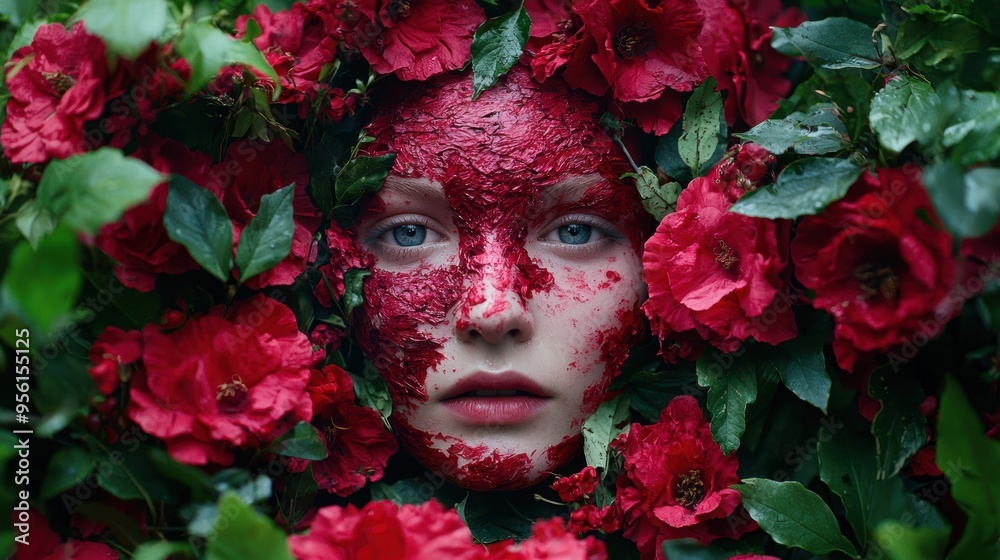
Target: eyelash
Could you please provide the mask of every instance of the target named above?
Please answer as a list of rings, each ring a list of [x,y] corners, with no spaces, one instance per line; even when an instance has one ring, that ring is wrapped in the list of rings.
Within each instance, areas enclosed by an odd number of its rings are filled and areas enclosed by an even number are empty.
[[[420,225],[430,230],[436,231],[443,237],[437,226],[432,224],[431,220],[425,216],[414,214],[406,214],[392,217],[380,223],[368,234],[368,240],[371,245],[377,245],[379,251],[383,253],[388,257],[402,260],[411,259],[418,255],[420,251],[427,249],[428,244],[412,247],[405,247],[382,241],[383,236],[398,226],[409,224]]]
[[[589,214],[569,214],[561,217],[550,225],[546,230],[540,241],[558,246],[559,250],[576,257],[581,257],[598,252],[605,248],[611,243],[617,243],[622,239],[611,222]],[[545,241],[543,238],[560,227],[574,223],[587,225],[601,232],[603,238],[595,242],[577,245]]]

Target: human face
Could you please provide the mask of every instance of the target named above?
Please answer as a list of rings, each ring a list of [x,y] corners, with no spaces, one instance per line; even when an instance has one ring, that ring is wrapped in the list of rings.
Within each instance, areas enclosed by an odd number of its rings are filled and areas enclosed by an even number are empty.
[[[366,286],[366,336],[375,362],[386,377],[397,407],[393,420],[405,446],[423,463],[461,485],[476,489],[521,487],[533,483],[563,463],[579,448],[581,423],[607,395],[607,389],[641,323],[636,309],[644,296],[631,187],[593,175],[571,176],[545,188],[493,190],[493,205],[485,207],[481,191],[447,192],[442,184],[426,179],[390,177],[373,207],[356,228],[358,242],[377,260]],[[471,207],[483,207],[477,215],[460,211]]]

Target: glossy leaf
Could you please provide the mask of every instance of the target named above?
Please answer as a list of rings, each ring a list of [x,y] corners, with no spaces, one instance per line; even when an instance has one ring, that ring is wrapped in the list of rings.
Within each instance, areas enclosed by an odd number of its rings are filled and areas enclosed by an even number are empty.
[[[945,162],[926,167],[923,179],[938,215],[946,226],[959,237],[977,237],[988,233],[996,223],[1000,210],[1000,168],[990,167],[981,167],[963,173],[962,169],[951,163]]]
[[[227,281],[232,262],[233,229],[232,224],[222,204],[212,192],[193,183],[183,176],[175,175],[170,179],[166,210],[164,217],[164,226],[169,237],[186,248],[194,260],[207,271],[220,280]]]
[[[629,416],[629,399],[627,395],[621,394],[613,399],[602,403],[593,414],[585,420],[582,430],[584,441],[584,452],[587,464],[605,472],[608,467],[609,447],[610,443],[622,430],[628,422]]]
[[[267,450],[279,455],[310,460],[321,460],[326,458],[328,454],[326,444],[314,426],[307,422],[301,422],[271,443]]]
[[[827,409],[832,383],[826,368],[826,362],[823,349],[830,332],[826,329],[816,329],[807,333],[800,333],[798,337],[771,348],[765,349],[765,355],[768,362],[776,371],[787,388],[804,401],[816,407],[825,414]]]
[[[346,164],[337,176],[334,187],[335,196],[339,205],[352,205],[359,201],[363,195],[375,192],[381,188],[395,161],[395,154],[386,154],[378,157],[356,157]]]
[[[100,37],[107,46],[109,52],[133,60],[149,48],[152,42],[159,42],[167,27],[169,14],[167,0],[90,0],[81,7],[75,18],[84,21],[87,31]]]
[[[927,443],[926,421],[917,406],[923,401],[923,393],[917,380],[893,371],[888,365],[874,370],[870,376],[868,390],[870,396],[879,400],[881,407],[874,417],[871,426],[871,433],[875,436],[878,478],[883,479],[895,476],[910,458]]]
[[[472,53],[473,85],[473,99],[477,98],[481,93],[493,85],[499,77],[508,71],[519,59],[527,42],[531,26],[531,19],[523,3],[514,11],[486,21],[479,26],[474,35],[471,49]]]
[[[872,28],[863,23],[843,17],[832,17],[817,21],[807,21],[795,28],[774,28],[772,43],[773,47],[780,52],[789,56],[801,56],[811,65],[831,69],[859,68],[870,69],[879,67],[881,64],[872,42]]]
[[[234,64],[242,64],[258,70],[271,79],[273,89],[272,99],[277,100],[281,92],[280,81],[275,71],[253,44],[239,41],[206,21],[185,26],[178,41],[174,43],[177,53],[189,63],[191,72],[186,88],[187,93],[194,93],[209,83],[223,66]]]
[[[81,447],[73,446],[60,448],[51,458],[47,475],[43,481],[40,495],[44,499],[50,499],[74,487],[86,478],[94,468],[94,461],[89,451]]]
[[[370,275],[370,271],[365,269],[351,269],[345,273],[344,277],[345,289],[343,297],[344,309],[344,315],[349,318],[354,310],[364,304],[364,294],[363,290],[364,280]]]
[[[262,196],[257,213],[242,232],[236,252],[235,261],[239,274],[240,282],[245,282],[249,279],[272,268],[288,256],[291,249],[295,226],[293,218],[293,200],[295,185],[293,184]]]
[[[710,350],[703,353],[697,362],[696,368],[699,386],[708,387],[707,407],[711,414],[711,429],[713,437],[721,447],[724,453],[728,454],[739,448],[746,425],[746,406],[757,398],[757,363],[748,356],[736,357]],[[722,360],[728,360],[728,367],[717,360],[715,356],[720,356]]]
[[[678,152],[681,158],[695,176],[700,175],[702,169],[708,168],[721,157],[718,148],[726,145],[726,130],[723,112],[723,100],[720,92],[715,91],[717,83],[713,77],[709,77],[701,85],[696,88],[687,102],[682,121],[683,131],[677,143]]]
[[[287,542],[286,534],[276,527],[271,520],[240,500],[235,494],[225,494],[219,502],[219,514],[214,523],[214,530],[211,534],[205,553],[206,560],[245,560],[251,558],[267,558],[273,560],[293,560]]]
[[[850,139],[845,126],[830,104],[814,105],[808,113],[795,112],[782,119],[771,119],[763,121],[746,132],[734,134],[738,138],[758,144],[771,153],[779,155],[791,150],[798,154],[817,155],[843,150],[850,145]]]
[[[883,89],[876,93],[871,103],[870,122],[881,144],[885,149],[898,153],[915,141],[924,147],[930,145],[940,137],[944,123],[942,121],[941,101],[938,95],[928,83],[915,78],[901,76],[890,80]]]
[[[822,554],[833,551],[839,551],[857,558],[856,548],[841,534],[836,518],[829,507],[818,495],[794,481],[782,482],[759,478],[749,478],[734,486],[742,495],[744,505],[752,518],[777,542],[786,546],[801,548],[814,554]]]
[[[771,219],[780,218],[793,219],[803,215],[816,215],[829,204],[843,197],[860,175],[861,168],[846,159],[820,158],[804,158],[789,164],[781,173],[774,184],[756,189],[743,196],[729,210],[744,215]]]

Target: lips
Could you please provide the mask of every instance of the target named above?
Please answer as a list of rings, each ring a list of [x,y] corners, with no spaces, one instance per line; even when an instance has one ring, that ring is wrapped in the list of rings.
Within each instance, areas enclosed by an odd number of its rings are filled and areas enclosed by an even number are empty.
[[[478,372],[470,376],[461,379],[443,395],[441,401],[448,411],[466,423],[480,425],[512,425],[528,421],[540,413],[551,396],[543,387],[524,375],[516,372],[490,373]]]

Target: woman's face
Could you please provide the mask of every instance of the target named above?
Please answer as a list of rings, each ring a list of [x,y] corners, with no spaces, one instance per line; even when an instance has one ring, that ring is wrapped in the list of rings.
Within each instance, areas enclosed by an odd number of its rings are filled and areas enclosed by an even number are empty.
[[[479,489],[515,488],[535,483],[579,451],[581,424],[607,396],[608,387],[642,326],[638,307],[645,295],[640,254],[645,219],[634,188],[595,173],[593,149],[535,135],[506,118],[497,126],[495,115],[486,110],[471,136],[466,125],[450,126],[439,119],[412,143],[396,142],[396,169],[353,229],[356,240],[376,261],[366,283],[359,341],[387,381],[396,406],[392,420],[404,445],[427,467],[464,487]],[[538,167],[538,154],[570,164]],[[497,146],[506,143],[519,152],[497,159]],[[396,126],[394,141],[416,133]],[[494,133],[484,140],[480,129],[492,127]]]

